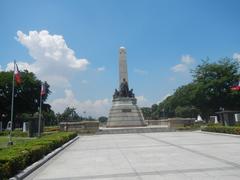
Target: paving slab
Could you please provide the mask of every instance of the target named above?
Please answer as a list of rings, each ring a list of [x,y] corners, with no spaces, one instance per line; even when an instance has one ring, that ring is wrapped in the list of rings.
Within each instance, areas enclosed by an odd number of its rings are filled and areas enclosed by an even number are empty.
[[[152,180],[167,179],[172,180],[176,179],[193,180],[215,179],[230,180],[240,179],[240,136],[227,136],[209,133],[193,132],[160,132],[158,133],[143,133],[121,134],[110,134],[102,135],[82,136],[71,145],[26,178],[27,180],[31,179],[38,180],[85,180],[95,180]]]

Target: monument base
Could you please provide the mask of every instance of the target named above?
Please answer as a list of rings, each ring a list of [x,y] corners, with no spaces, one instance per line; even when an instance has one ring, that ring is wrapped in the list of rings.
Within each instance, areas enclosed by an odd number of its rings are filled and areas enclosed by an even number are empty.
[[[107,127],[129,127],[146,126],[143,115],[142,115],[141,111],[137,105],[136,104],[136,98],[124,97],[113,98],[113,104],[109,114],[108,122],[107,123]]]

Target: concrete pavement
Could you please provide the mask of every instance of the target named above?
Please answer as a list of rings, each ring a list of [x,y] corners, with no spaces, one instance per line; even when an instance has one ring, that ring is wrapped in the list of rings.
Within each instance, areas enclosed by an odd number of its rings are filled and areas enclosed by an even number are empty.
[[[172,180],[176,179],[193,180],[197,179],[236,180],[240,180],[240,136],[231,136],[197,132],[163,132],[159,133],[117,134],[102,135],[82,136],[75,142],[25,179],[44,180],[48,179],[63,180],[84,180],[82,179],[91,180],[95,179],[98,180],[152,180],[167,179]]]

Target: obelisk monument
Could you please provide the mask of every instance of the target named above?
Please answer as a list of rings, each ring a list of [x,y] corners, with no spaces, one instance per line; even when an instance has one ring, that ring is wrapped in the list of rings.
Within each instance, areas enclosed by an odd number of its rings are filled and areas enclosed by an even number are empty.
[[[128,81],[127,61],[126,60],[126,50],[124,47],[120,47],[119,54],[119,90],[115,89],[115,92],[113,96],[112,104],[112,108],[110,109],[109,116],[107,124],[107,127],[128,127],[141,126],[145,126],[146,124],[140,108],[137,105],[137,100],[133,92],[133,89],[129,90]]]
[[[119,64],[119,88],[120,86],[123,81],[124,78],[128,83],[128,74],[127,69],[126,54],[126,49],[124,47],[120,47]]]

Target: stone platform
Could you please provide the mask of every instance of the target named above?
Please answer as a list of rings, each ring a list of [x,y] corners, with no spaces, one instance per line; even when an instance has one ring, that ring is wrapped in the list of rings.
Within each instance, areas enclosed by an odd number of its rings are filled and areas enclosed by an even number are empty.
[[[113,103],[112,107],[110,111],[108,120],[107,125],[107,127],[131,127],[144,126],[147,124],[144,122],[144,118],[139,107],[137,106],[136,102],[137,102],[136,98],[124,97],[117,97],[119,98],[114,98],[112,103]]]

